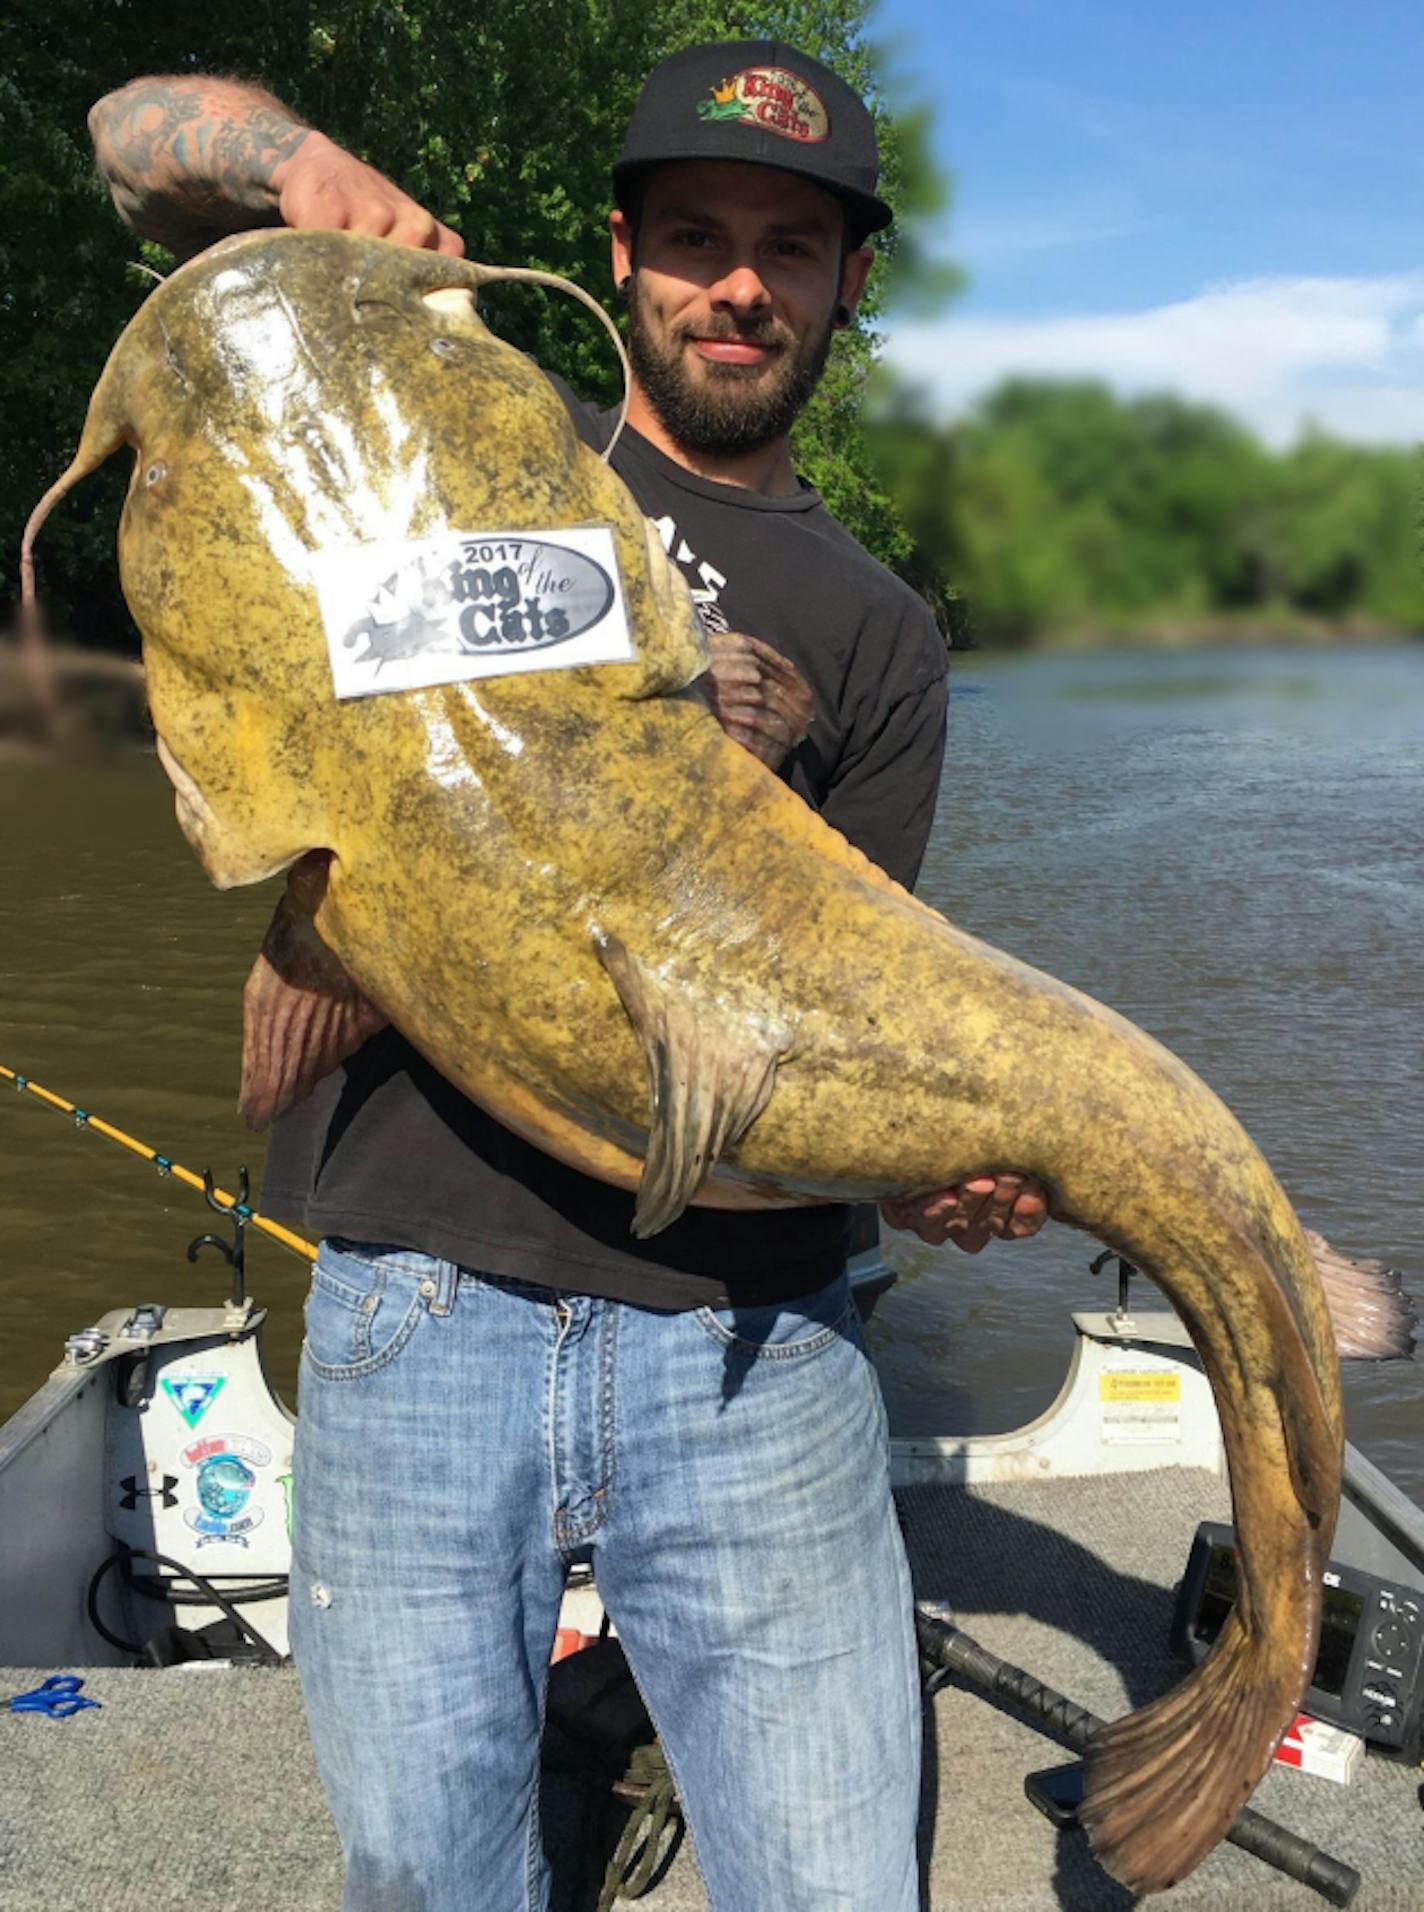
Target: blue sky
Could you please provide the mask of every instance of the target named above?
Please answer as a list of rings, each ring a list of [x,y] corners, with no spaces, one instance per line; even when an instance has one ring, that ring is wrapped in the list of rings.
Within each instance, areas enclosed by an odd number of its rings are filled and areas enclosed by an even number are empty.
[[[967,292],[935,323],[891,322],[886,355],[954,412],[1009,369],[1105,377],[1124,390],[1171,388],[1230,408],[1275,442],[1289,441],[1308,417],[1350,438],[1424,439],[1424,12],[1422,5],[1266,0],[983,0],[953,7],[930,0],[882,0],[873,31],[888,48],[895,94],[934,109],[936,154],[954,181],[953,204],[934,239],[969,271]]]

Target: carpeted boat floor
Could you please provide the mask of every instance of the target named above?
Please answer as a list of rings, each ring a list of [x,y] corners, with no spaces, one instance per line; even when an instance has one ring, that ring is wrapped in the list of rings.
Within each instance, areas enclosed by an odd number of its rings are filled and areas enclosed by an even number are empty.
[[[7,1912],[334,1912],[340,1905],[340,1856],[312,1760],[294,1671],[202,1668],[147,1671],[99,1668],[85,1686],[104,1706],[60,1722],[0,1711],[0,1908]],[[1226,1516],[1225,1486],[1209,1474],[1174,1472],[985,1488],[910,1487],[898,1495],[919,1596],[947,1601],[957,1622],[992,1650],[1106,1717],[1140,1704],[1181,1676],[1166,1644],[1173,1592],[1197,1521]],[[927,1912],[1042,1912],[1046,1908],[1115,1912],[1134,1901],[1093,1863],[1081,1833],[1057,1833],[1023,1796],[1024,1774],[1070,1757],[1049,1740],[973,1695],[947,1687],[928,1709],[920,1842]],[[1418,1773],[1371,1757],[1350,1787],[1280,1768],[1267,1775],[1252,1805],[1360,1869],[1357,1912],[1424,1912],[1424,1826]],[[1240,1906],[1259,1912],[1319,1906],[1325,1901],[1243,1853],[1223,1846],[1167,1900],[1177,1909]],[[546,1838],[555,1866],[554,1912],[595,1912],[601,1866],[578,1835],[582,1802],[568,1780],[546,1785]],[[690,1844],[645,1903],[655,1912],[707,1912]],[[0,1695],[36,1684],[35,1669],[0,1669]],[[486,1904],[472,1881],[468,1912],[516,1912]],[[718,1912],[779,1912],[777,1907],[736,1906]]]

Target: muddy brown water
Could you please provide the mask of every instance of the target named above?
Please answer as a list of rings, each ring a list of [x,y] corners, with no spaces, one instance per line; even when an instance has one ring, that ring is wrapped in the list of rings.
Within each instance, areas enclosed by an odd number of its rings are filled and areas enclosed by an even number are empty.
[[[920,893],[974,932],[1111,1003],[1175,1049],[1228,1100],[1264,1149],[1306,1220],[1346,1251],[1386,1256],[1424,1293],[1424,1107],[1418,1066],[1424,981],[1424,644],[1363,649],[1106,654],[957,664],[946,774]],[[275,898],[276,885],[218,895],[180,838],[161,771],[143,758],[98,771],[0,765],[0,1059],[229,1187],[240,1162],[259,1175],[263,1150],[234,1114],[241,984]],[[0,1419],[16,1410],[60,1357],[64,1336],[120,1304],[220,1299],[225,1271],[214,1256],[189,1266],[183,1249],[210,1219],[197,1196],[31,1100],[0,1089]],[[1091,1243],[1054,1228],[1032,1243],[995,1246],[976,1259],[890,1237],[901,1278],[871,1328],[896,1433],[1002,1432],[1038,1414],[1057,1391],[1071,1348],[1070,1309],[1111,1305],[1111,1290],[1087,1273]],[[1416,1499],[1424,1501],[1424,1365],[1347,1369],[1348,1435]],[[249,1252],[249,1288],[268,1309],[267,1358],[278,1391],[293,1401],[305,1266],[260,1238]]]

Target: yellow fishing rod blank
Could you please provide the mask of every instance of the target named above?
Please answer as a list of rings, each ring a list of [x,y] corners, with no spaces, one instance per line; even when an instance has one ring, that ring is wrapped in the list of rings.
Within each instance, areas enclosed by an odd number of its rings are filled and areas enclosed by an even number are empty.
[[[172,1176],[203,1194],[210,1186],[212,1199],[307,1261],[316,1260],[316,1247],[306,1239],[264,1217],[225,1190],[206,1184],[203,1177],[97,1116],[7,1066],[0,1063],[0,1078],[10,1082],[18,1092],[26,1093],[72,1117],[77,1127],[96,1131],[153,1164],[161,1176]]]

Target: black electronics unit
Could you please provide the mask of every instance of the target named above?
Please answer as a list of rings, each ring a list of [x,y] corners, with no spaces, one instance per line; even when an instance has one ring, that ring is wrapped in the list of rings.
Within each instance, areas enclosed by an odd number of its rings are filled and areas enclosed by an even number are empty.
[[[1424,1752],[1424,1592],[1332,1561],[1325,1572],[1320,1641],[1312,1680],[1299,1710],[1363,1738],[1373,1749],[1416,1763]],[[1178,1595],[1171,1636],[1173,1648],[1194,1663],[1204,1659],[1235,1601],[1237,1583],[1233,1528],[1225,1524],[1203,1523],[1197,1530]]]

